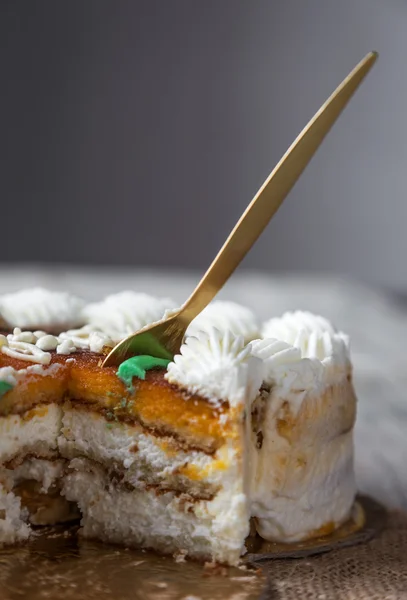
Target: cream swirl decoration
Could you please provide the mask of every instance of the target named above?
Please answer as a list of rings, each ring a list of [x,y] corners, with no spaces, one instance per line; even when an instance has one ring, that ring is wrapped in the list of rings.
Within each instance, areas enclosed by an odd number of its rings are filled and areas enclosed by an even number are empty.
[[[41,288],[33,288],[0,296],[0,316],[10,328],[17,327],[24,329],[44,329],[50,331],[59,331],[84,324],[82,313],[84,303],[81,299],[65,292],[52,291]]]
[[[271,385],[277,385],[282,387],[286,390],[310,390],[317,389],[324,381],[324,367],[319,359],[302,358],[300,349],[292,346],[280,340],[272,339],[254,340],[250,345],[252,354],[262,360],[263,370],[263,379],[266,384]]]
[[[187,335],[196,336],[201,331],[207,331],[214,327],[222,332],[230,331],[236,336],[242,336],[246,343],[260,336],[260,331],[259,324],[254,314],[250,309],[233,302],[225,301],[218,301],[210,304],[192,321],[187,331]]]
[[[102,331],[116,343],[120,341],[127,336],[139,330],[148,325],[160,320],[164,315],[167,310],[175,309],[176,305],[172,300],[163,298],[156,298],[146,294],[129,291],[125,291],[120,293],[106,297],[102,302],[90,304],[85,307],[83,314],[87,324],[91,326],[96,330]]]
[[[262,337],[275,339],[283,341],[292,346],[300,349],[302,358],[315,358],[321,361],[333,362],[339,365],[346,364],[349,360],[349,341],[347,336],[340,332],[336,332],[331,323],[322,317],[306,312],[297,311],[292,313],[286,313],[280,318],[274,318],[268,321],[263,325],[262,332]]]
[[[275,382],[278,369],[282,366],[286,367],[290,365],[297,364],[301,361],[301,351],[282,341],[273,339],[253,340],[250,346],[252,355],[262,360],[263,374],[263,381],[269,385]]]
[[[174,357],[174,361],[168,365],[168,369],[165,377],[171,383],[176,384],[194,394],[198,394],[217,404],[222,400],[228,400],[233,406],[243,402],[248,398],[253,400],[257,394],[262,380],[262,372],[261,361],[252,355],[249,346],[245,346],[243,338],[235,336],[230,331],[222,332],[213,328],[205,332],[201,332],[195,337],[187,337],[180,354]]]

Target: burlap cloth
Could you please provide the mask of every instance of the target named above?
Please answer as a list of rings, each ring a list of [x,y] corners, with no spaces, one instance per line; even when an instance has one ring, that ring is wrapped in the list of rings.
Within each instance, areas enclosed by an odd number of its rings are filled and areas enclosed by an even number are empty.
[[[387,517],[384,529],[368,542],[351,547],[345,547],[328,553],[306,558],[292,559],[279,559],[263,563],[262,567],[267,575],[268,582],[260,600],[296,600],[300,599],[339,600],[390,600],[407,599],[407,512],[390,512]]]

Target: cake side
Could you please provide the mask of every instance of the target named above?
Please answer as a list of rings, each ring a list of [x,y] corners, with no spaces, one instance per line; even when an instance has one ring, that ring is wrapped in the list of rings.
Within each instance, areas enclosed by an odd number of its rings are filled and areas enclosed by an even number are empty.
[[[343,334],[335,332],[330,324],[322,318],[305,313],[290,313],[279,319],[274,319],[264,327],[266,335],[278,335],[280,339],[267,338],[253,342],[251,351],[264,359],[263,401],[257,408],[257,416],[252,439],[252,451],[255,467],[252,482],[252,515],[255,519],[258,532],[264,539],[286,543],[302,541],[330,533],[350,518],[356,492],[353,464],[353,428],[356,416],[356,397],[354,392],[348,340]]]

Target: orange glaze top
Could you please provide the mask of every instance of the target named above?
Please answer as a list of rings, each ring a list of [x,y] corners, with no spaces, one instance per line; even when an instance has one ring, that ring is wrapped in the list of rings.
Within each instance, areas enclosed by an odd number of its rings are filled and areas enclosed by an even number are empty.
[[[166,381],[163,370],[159,369],[148,371],[145,380],[133,378],[134,391],[130,392],[116,374],[116,367],[101,367],[101,355],[85,351],[67,355],[58,355],[53,351],[50,365],[43,368],[43,373],[39,374],[26,372],[16,386],[0,398],[0,417],[12,413],[22,413],[39,404],[70,400],[75,407],[102,412],[109,421],[128,422],[138,422],[143,426],[162,435],[174,435],[190,445],[213,451],[222,444],[225,436],[233,436],[233,428],[229,420],[223,425],[219,419],[220,414],[229,413],[228,402],[216,409],[208,400],[188,393]],[[16,370],[29,368],[33,363],[12,358],[0,353],[0,367],[12,366]]]

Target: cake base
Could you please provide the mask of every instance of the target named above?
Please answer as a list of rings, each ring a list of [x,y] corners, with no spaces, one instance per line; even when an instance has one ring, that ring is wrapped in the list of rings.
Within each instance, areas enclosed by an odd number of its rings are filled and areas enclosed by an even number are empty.
[[[19,597],[29,600],[39,600],[45,598],[63,600],[161,600],[258,600],[262,598],[267,584],[267,579],[260,569],[218,566],[212,563],[205,565],[195,561],[187,560],[182,556],[162,556],[152,551],[128,549],[118,546],[89,541],[81,537],[77,525],[42,528],[27,543],[12,547],[6,547],[0,550],[0,600],[8,600]]]
[[[386,521],[386,510],[374,500],[364,496],[358,496],[352,510],[351,518],[338,529],[330,534],[316,537],[310,540],[289,544],[265,541],[257,535],[249,538],[246,543],[248,552],[243,558],[244,563],[254,563],[267,560],[289,558],[300,558],[330,552],[334,550],[367,542],[382,530]]]

